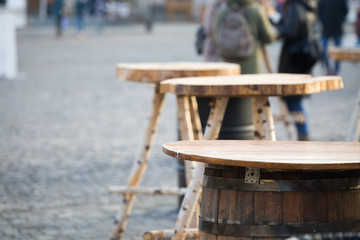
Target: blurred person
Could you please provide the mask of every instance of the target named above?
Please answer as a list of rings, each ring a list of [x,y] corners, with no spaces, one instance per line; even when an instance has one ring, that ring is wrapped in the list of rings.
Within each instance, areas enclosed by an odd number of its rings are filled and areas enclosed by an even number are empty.
[[[231,63],[239,64],[241,68],[241,74],[252,74],[261,73],[263,60],[262,49],[263,45],[275,41],[276,35],[274,29],[266,15],[266,9],[256,0],[225,0],[223,1],[213,1],[207,15],[205,27],[209,35],[207,37],[212,41],[208,51],[205,49],[205,60],[212,61],[216,60]],[[230,98],[224,117],[223,126],[220,132],[219,139],[243,139],[250,140],[254,139],[254,128],[252,116],[252,109],[251,98]],[[247,43],[245,51],[242,47],[233,50],[238,54],[225,54],[221,49],[230,42],[232,45],[237,46],[237,42],[233,42],[229,39],[239,41],[242,45],[243,41],[237,37],[245,39]],[[225,21],[227,22],[236,16],[236,18],[244,20],[246,24],[245,28],[241,26],[233,30],[229,29],[225,30]],[[222,39],[227,38],[220,33],[224,30],[231,34],[231,30],[237,34],[223,42]],[[243,16],[243,18],[238,18],[237,14]],[[247,49],[253,49],[250,51]]]
[[[306,74],[311,74],[312,69],[307,69],[299,63],[294,63],[294,61],[291,57],[291,52],[295,45],[303,39],[307,39],[314,31],[314,27],[316,19],[315,15],[316,11],[315,7],[310,0],[285,0],[282,19],[277,26],[279,33],[279,38],[283,39],[283,43],[279,61],[278,73],[283,73]],[[296,123],[297,134],[300,141],[305,141],[309,140],[308,118],[303,103],[304,95],[302,95],[283,97],[284,100],[290,112],[301,112],[305,118],[305,123]]]
[[[46,3],[47,8],[46,10],[47,16],[52,16],[53,14],[53,6],[54,0],[46,0],[47,4]]]
[[[95,0],[94,10],[94,14],[96,19],[96,29],[98,33],[102,33],[104,24],[104,20],[106,13],[106,0]]]
[[[280,14],[283,15],[283,10],[284,0],[276,0],[275,7],[276,11]]]
[[[54,0],[52,6],[52,14],[55,20],[56,35],[57,37],[61,37],[63,35],[62,26],[61,27],[63,17],[64,1],[65,0]]]
[[[340,62],[336,60],[333,68],[329,62],[328,51],[328,41],[333,38],[335,46],[341,46],[342,42],[342,38],[343,32],[342,25],[344,24],[348,10],[347,0],[318,0],[318,16],[323,29],[322,30],[322,36],[321,40],[324,52],[323,59],[324,64],[328,75],[338,74],[340,70]]]
[[[83,36],[85,30],[85,26],[84,17],[87,6],[87,0],[76,0],[75,5],[75,9],[76,25],[76,29],[79,37]]]
[[[207,3],[205,10],[203,22],[202,24],[204,29],[205,35],[205,39],[203,45],[203,52],[204,60],[208,62],[215,62],[220,60],[220,59],[216,51],[216,46],[214,41],[213,34],[214,27],[216,23],[217,17],[216,19],[216,14],[220,5],[225,1],[223,0],[212,0]]]
[[[357,8],[357,12],[356,27],[357,42],[357,46],[360,46],[360,0],[358,0]]]
[[[239,64],[241,67],[241,74],[253,74],[262,72],[262,54],[261,49],[263,45],[273,42],[276,38],[276,33],[269,20],[266,13],[266,9],[255,0],[225,0],[226,4],[230,5],[232,4],[236,4],[240,6],[240,8],[245,8],[244,13],[243,13],[248,23],[255,42],[255,46],[254,50],[250,56],[243,58],[236,58],[220,57],[224,62],[235,63]],[[221,18],[221,12],[218,13]]]

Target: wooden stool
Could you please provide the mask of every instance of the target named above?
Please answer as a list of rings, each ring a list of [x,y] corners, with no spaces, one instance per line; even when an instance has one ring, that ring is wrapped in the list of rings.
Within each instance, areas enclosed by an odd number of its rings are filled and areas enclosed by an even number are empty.
[[[329,49],[329,57],[335,60],[340,61],[344,61],[359,62],[360,60],[360,47],[355,48],[337,47],[333,47]],[[349,141],[360,141],[360,89],[359,89],[356,102],[355,103],[355,109],[353,115],[351,119],[349,131],[347,139]]]
[[[272,239],[285,238],[295,235],[310,233],[343,232],[360,232],[360,143],[273,141],[216,140],[218,141],[186,141],[163,144],[163,152],[173,157],[202,163],[206,163],[203,181],[203,188],[201,204],[201,212],[199,220],[199,239],[236,239],[240,238],[253,239]]]
[[[282,96],[302,94],[310,94],[318,92],[342,88],[344,87],[340,76],[319,77],[312,78],[310,75],[291,74],[246,74],[248,75],[189,78],[174,79],[163,81],[160,85],[160,91],[164,93],[168,92],[176,94],[178,99],[182,99],[189,102],[189,98],[193,96],[200,97],[211,96],[216,98],[215,104],[212,108],[207,124],[204,135],[204,139],[209,140],[217,139],[229,97],[252,97],[253,117],[255,128],[255,137],[259,140],[275,140],[275,134],[273,122],[268,96]],[[193,177],[188,187],[177,219],[173,237],[171,239],[184,239],[186,235],[186,230],[188,226],[201,192],[201,184],[204,168],[204,164],[197,164],[194,173]],[[185,121],[184,118],[179,121],[180,126],[190,132],[193,128],[190,120]],[[178,104],[178,111],[186,113],[186,119],[190,119],[190,112]]]
[[[160,93],[159,89],[159,85],[161,81],[171,78],[183,77],[206,76],[229,75],[237,75],[241,72],[238,64],[222,63],[183,62],[177,63],[126,63],[118,64],[116,70],[116,75],[118,79],[133,81],[138,82],[150,83],[155,85],[155,91],[153,101],[151,116],[148,125],[142,149],[138,158],[134,160],[133,166],[128,181],[127,186],[111,186],[108,192],[113,193],[124,194],[124,199],[122,208],[118,213],[112,234],[110,239],[120,239],[123,235],[126,226],[127,220],[130,215],[135,198],[135,194],[139,193],[151,195],[159,194],[180,195],[184,194],[185,189],[173,188],[140,188],[139,185],[146,170],[149,156],[153,145],[154,138],[165,97],[165,93]],[[194,139],[193,133],[181,131],[181,140]],[[196,101],[192,101],[191,107],[194,113],[197,113],[196,105]],[[187,164],[189,170],[192,167]],[[183,107],[190,107],[189,104]],[[191,180],[191,175],[187,178]],[[190,137],[186,135],[191,134]]]

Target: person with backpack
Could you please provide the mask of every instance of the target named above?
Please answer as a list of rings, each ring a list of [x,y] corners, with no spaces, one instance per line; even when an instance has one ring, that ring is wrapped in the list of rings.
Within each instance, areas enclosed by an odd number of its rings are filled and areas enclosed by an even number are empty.
[[[311,36],[314,36],[314,27],[316,18],[315,15],[315,6],[313,5],[311,0],[286,0],[284,3],[284,14],[280,22],[277,26],[280,36],[283,40],[283,44],[280,56],[279,63],[278,72],[281,73],[310,74],[313,66],[308,66],[308,63],[304,60],[302,60],[297,57],[293,57],[294,51],[300,47],[303,39],[307,39]],[[296,123],[297,134],[300,141],[305,141],[310,139],[309,134],[307,115],[303,103],[304,96],[300,95],[283,97],[290,112],[301,112],[305,118],[305,123]]]
[[[212,26],[210,37],[214,47],[213,55],[220,61],[239,64],[241,68],[241,74],[252,74],[261,73],[263,61],[262,54],[262,48],[264,44],[273,42],[276,38],[276,33],[268,18],[264,7],[255,0],[224,0],[215,2],[216,10],[211,16],[213,20],[209,21]],[[251,98],[230,98],[224,117],[223,126],[220,131],[219,139],[235,139],[250,140],[254,139],[254,128],[252,116],[252,109]]]
[[[216,51],[216,46],[214,42],[213,34],[214,28],[216,21],[216,12],[217,12],[220,5],[223,4],[224,0],[210,0],[212,1],[208,1],[205,10],[202,24],[202,28],[204,32],[205,35],[203,43],[203,51],[204,61],[211,62],[216,62],[220,60],[218,55]]]
[[[217,20],[214,27],[214,37],[218,55],[224,62],[237,63],[241,65],[241,70],[242,74],[250,74],[261,73],[262,69],[262,56],[261,47],[276,40],[276,34],[266,14],[265,8],[256,1],[254,0],[225,0],[225,4],[220,5],[217,15]]]

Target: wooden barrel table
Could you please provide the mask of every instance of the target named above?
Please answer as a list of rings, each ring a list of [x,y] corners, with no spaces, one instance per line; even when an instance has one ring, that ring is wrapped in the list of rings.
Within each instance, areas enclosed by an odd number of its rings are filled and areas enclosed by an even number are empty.
[[[281,239],[300,234],[336,232],[360,232],[360,143],[320,142],[255,141],[223,140],[214,141],[186,141],[163,144],[163,151],[167,154],[176,158],[206,163],[203,181],[203,189],[199,222],[199,239]]]
[[[204,135],[204,139],[209,140],[213,140],[217,139],[224,115],[227,104],[230,97],[251,97],[252,105],[252,113],[255,129],[255,138],[259,140],[276,140],[275,131],[273,123],[273,119],[268,98],[270,96],[283,96],[303,94],[311,94],[324,91],[339,89],[343,87],[343,83],[341,77],[337,76],[317,77],[311,77],[310,75],[296,74],[245,74],[247,75],[229,76],[205,77],[172,79],[164,81],[160,84],[160,92],[176,94],[178,102],[186,102],[188,98],[195,96],[198,97],[205,97],[210,96],[216,98],[207,122]],[[188,187],[177,218],[173,237],[172,240],[181,240],[185,239],[190,217],[193,215],[196,204],[201,192],[201,185],[204,169],[204,164],[198,163],[195,168],[193,176]],[[193,129],[192,120],[188,113],[184,115],[179,122],[181,127],[189,132]],[[179,105],[177,110],[185,113],[190,111],[185,109],[185,104]]]

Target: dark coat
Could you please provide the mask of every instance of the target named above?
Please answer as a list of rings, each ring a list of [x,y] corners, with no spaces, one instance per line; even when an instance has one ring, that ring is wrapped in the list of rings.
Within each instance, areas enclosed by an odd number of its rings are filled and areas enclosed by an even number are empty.
[[[282,47],[279,64],[279,73],[310,73],[299,69],[299,67],[290,61],[289,50],[292,45],[297,41],[304,38],[308,37],[309,34],[312,34],[315,22],[315,8],[309,4],[307,0],[288,0],[285,6],[283,18],[282,19],[277,27],[280,35],[284,42]]]
[[[348,6],[346,0],[318,0],[318,13],[319,19],[323,27],[323,31],[322,32],[323,36],[328,37],[337,37],[341,36],[343,32],[342,30],[342,26],[345,20],[346,16],[348,12]]]
[[[55,19],[56,19],[60,17],[61,17],[61,10],[63,9],[64,5],[64,1],[62,0],[55,0],[53,4],[52,10],[52,14]]]

